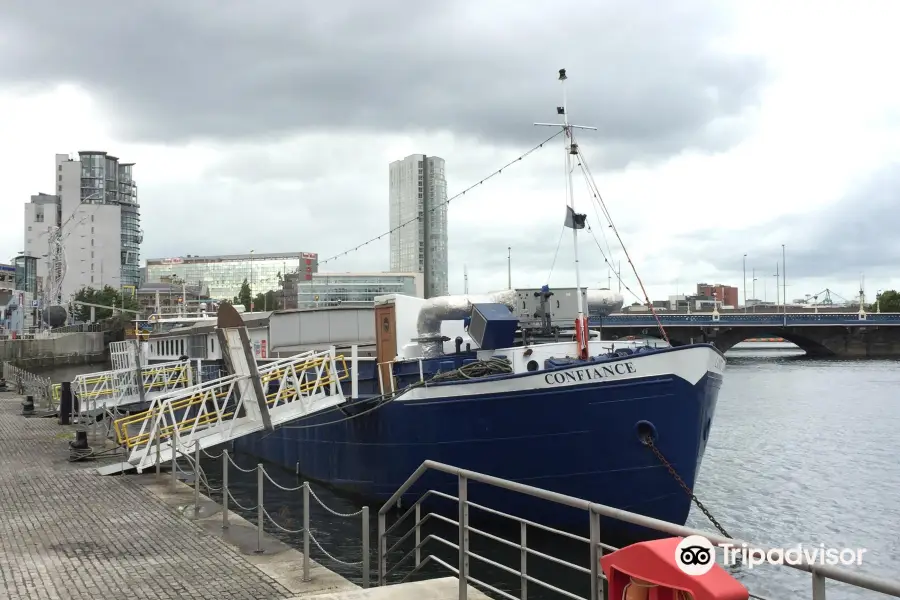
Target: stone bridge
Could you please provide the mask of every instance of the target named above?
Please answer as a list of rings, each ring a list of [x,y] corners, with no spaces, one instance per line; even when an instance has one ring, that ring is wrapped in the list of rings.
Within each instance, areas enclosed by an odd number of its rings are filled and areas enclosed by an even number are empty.
[[[900,313],[861,313],[856,313],[716,314],[663,314],[657,315],[672,344],[679,345],[702,342],[712,343],[723,352],[748,338],[781,337],[795,344],[812,356],[881,357],[900,357]],[[604,338],[611,339],[629,336],[660,336],[656,316],[649,314],[618,314],[590,320],[591,328],[602,328]]]

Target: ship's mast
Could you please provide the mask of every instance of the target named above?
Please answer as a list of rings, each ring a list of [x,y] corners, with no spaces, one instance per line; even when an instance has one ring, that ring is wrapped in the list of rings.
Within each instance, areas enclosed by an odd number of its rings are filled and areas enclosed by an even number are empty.
[[[578,224],[575,219],[574,187],[572,183],[573,157],[578,154],[577,144],[573,140],[572,129],[596,130],[596,127],[575,125],[571,125],[568,120],[566,83],[567,77],[565,69],[560,69],[558,78],[561,83],[563,99],[562,106],[557,107],[557,113],[563,116],[563,124],[543,123],[535,123],[536,126],[562,127],[564,131],[565,162],[567,206],[571,213],[575,262],[577,315],[575,325],[579,359],[588,359],[588,343],[589,337],[587,320],[584,313],[584,299],[580,283],[580,274],[578,252]],[[567,214],[567,224],[571,215]]]

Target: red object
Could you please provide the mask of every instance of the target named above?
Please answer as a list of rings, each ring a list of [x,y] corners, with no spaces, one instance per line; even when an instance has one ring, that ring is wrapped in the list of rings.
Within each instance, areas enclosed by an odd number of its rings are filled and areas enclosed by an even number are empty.
[[[267,358],[266,353],[267,340],[261,340],[260,343],[260,348],[261,358]]]
[[[588,348],[588,325],[586,316],[582,315],[576,318],[575,326],[576,334],[576,340],[578,344],[579,354],[579,358],[583,360],[587,359],[589,355]]]
[[[633,578],[655,584],[659,587],[650,587],[648,598],[652,600],[679,600],[678,591],[687,592],[693,600],[747,600],[750,596],[748,590],[716,563],[706,574],[696,576],[685,573],[676,561],[676,549],[682,538],[674,537],[635,544],[606,555],[600,559],[601,567],[608,580],[608,598],[622,599],[626,586]]]

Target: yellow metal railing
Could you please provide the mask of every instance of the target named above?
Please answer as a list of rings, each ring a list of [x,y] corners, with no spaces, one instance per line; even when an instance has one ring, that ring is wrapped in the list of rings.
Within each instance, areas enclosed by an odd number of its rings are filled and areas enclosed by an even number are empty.
[[[282,401],[287,402],[295,400],[299,395],[346,379],[350,376],[345,356],[339,355],[334,358],[340,374],[335,376],[329,364],[331,357],[317,357],[289,367],[279,367],[261,374],[261,382],[265,386],[273,381],[280,380],[292,369],[298,373],[325,365],[321,374],[316,380],[289,387],[266,395],[266,404],[270,406]],[[158,406],[142,412],[115,420],[113,424],[118,444],[130,449],[150,442],[153,432],[143,431],[130,436],[128,430],[130,426],[151,421],[156,418],[163,412],[187,410],[213,400],[217,400],[228,396],[235,381],[231,379],[228,383],[228,390],[212,392],[212,388],[192,395],[164,406]],[[219,415],[216,411],[190,417],[186,417],[179,421],[159,427],[160,440],[170,438],[173,434],[188,431],[197,426],[206,426],[233,416],[234,411]]]
[[[145,383],[145,390],[149,391],[167,384],[178,383],[188,383],[186,370],[184,374],[175,380],[166,382],[155,382]],[[335,363],[339,362],[343,373],[338,379],[345,380],[349,375],[346,359],[342,354],[335,357]],[[54,404],[57,405],[61,402],[61,384],[57,383],[51,385],[51,397]],[[86,384],[95,384],[112,379],[112,375],[100,375],[83,381]],[[110,391],[102,390],[82,394],[87,397],[96,397],[105,394],[111,394]],[[183,367],[172,367],[161,370],[162,373],[183,369]],[[278,377],[282,376],[284,370],[279,370],[272,373],[278,373]],[[264,380],[265,382],[270,381],[274,376]]]
[[[152,391],[172,385],[182,383],[189,384],[188,372],[186,366],[177,366],[153,370],[152,368],[142,372],[142,378],[153,377],[150,381],[143,381],[145,391]],[[82,400],[93,399],[103,396],[114,395],[116,383],[115,379],[120,376],[121,372],[114,374],[104,374],[83,379],[78,383],[83,386],[95,386],[101,384],[110,383],[113,387],[89,391],[80,391],[79,396]],[[174,379],[155,380],[157,376],[176,372],[181,370],[181,374]]]
[[[146,391],[152,391],[158,388],[180,383],[189,383],[187,375],[187,370],[183,367],[168,367],[154,372],[164,374],[174,372],[178,370],[182,370],[182,375],[173,380],[153,381],[143,383]],[[92,377],[86,378],[79,382],[85,385],[94,385],[113,381],[114,376],[109,374],[105,374]],[[113,395],[113,389],[102,389],[97,391],[87,392],[80,392],[79,397],[85,399],[91,399],[106,395]],[[51,397],[54,403],[58,405],[61,400],[61,384],[57,383],[51,385]]]
[[[160,413],[161,409],[151,409],[113,421],[117,442],[130,449],[136,446],[150,441],[151,432],[143,432],[128,436],[128,426],[152,420]],[[186,418],[180,421],[160,428],[160,438],[168,438],[175,432],[182,432],[193,427],[194,424],[205,425],[219,418],[216,413],[208,413],[200,417]],[[199,405],[214,398],[218,399],[229,396],[230,390],[211,394],[202,392],[180,400],[166,407],[166,410],[180,410]],[[223,414],[221,418],[232,416],[233,412]]]

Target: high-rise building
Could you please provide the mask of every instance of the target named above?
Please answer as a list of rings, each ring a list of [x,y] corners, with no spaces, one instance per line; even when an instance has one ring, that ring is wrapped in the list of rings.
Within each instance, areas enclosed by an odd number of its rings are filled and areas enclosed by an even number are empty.
[[[389,164],[390,271],[394,272],[425,273],[425,298],[448,294],[448,265],[447,187],[445,173],[445,161],[438,157],[415,154]]]
[[[81,288],[110,286],[116,288],[140,285],[140,247],[142,234],[136,184],[132,177],[133,163],[120,163],[118,158],[101,151],[81,151],[77,160],[63,153],[55,156],[55,194],[36,194],[25,207],[25,254],[38,257],[37,274],[45,283],[43,291],[46,304],[64,303]]]

